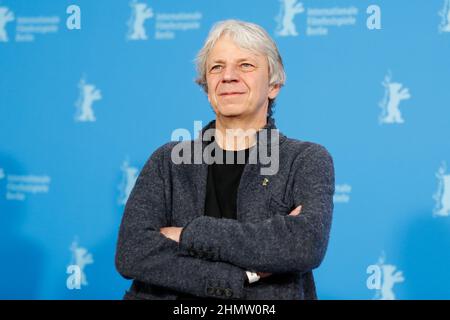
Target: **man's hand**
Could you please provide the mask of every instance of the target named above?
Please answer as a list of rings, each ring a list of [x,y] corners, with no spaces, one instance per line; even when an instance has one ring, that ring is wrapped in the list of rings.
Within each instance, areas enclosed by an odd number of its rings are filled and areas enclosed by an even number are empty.
[[[183,228],[181,227],[162,227],[164,228],[160,228],[160,232],[166,237],[179,243],[180,239],[180,236]]]
[[[292,210],[289,214],[291,216],[296,216],[300,214],[302,206],[300,204],[299,206]]]
[[[300,204],[299,206],[292,210],[289,214],[289,216],[296,216],[300,214],[302,206]],[[262,278],[265,278],[271,275],[271,273],[259,272],[256,273]]]

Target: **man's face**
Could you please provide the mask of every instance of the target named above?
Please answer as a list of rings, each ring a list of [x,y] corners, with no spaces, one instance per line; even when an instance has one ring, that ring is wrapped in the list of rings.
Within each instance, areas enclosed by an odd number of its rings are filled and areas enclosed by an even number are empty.
[[[207,60],[206,73],[206,77],[208,89],[208,99],[217,115],[221,115],[227,117],[240,117],[244,118],[251,117],[265,117],[267,113],[268,99],[274,99],[279,91],[279,87],[269,87],[269,69],[267,57],[242,48],[238,47],[228,35],[221,37],[215,44],[210,53]]]

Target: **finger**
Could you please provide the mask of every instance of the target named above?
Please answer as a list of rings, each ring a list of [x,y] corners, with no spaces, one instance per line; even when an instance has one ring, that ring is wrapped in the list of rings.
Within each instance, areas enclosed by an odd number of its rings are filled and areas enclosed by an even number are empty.
[[[257,274],[262,278],[264,278],[269,276],[273,273],[258,272]]]
[[[300,205],[293,210],[291,212],[289,215],[294,216],[298,216],[296,215],[300,214],[302,206]]]

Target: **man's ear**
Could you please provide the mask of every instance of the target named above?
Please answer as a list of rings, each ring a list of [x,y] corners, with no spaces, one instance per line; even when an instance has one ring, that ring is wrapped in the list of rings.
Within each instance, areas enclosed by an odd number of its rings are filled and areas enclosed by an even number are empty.
[[[282,85],[276,84],[269,87],[269,91],[268,98],[273,99],[275,99],[277,95],[278,95]]]

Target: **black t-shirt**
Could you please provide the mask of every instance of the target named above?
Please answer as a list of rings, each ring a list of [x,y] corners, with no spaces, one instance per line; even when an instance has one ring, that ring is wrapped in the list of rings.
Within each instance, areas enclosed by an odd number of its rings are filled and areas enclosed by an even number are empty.
[[[204,215],[219,218],[236,219],[237,193],[241,176],[245,165],[248,161],[249,153],[250,149],[246,149],[237,151],[230,151],[217,148],[218,152],[222,153],[222,163],[215,163],[208,165],[208,170],[205,205]],[[215,148],[212,155],[215,156],[214,152]]]

